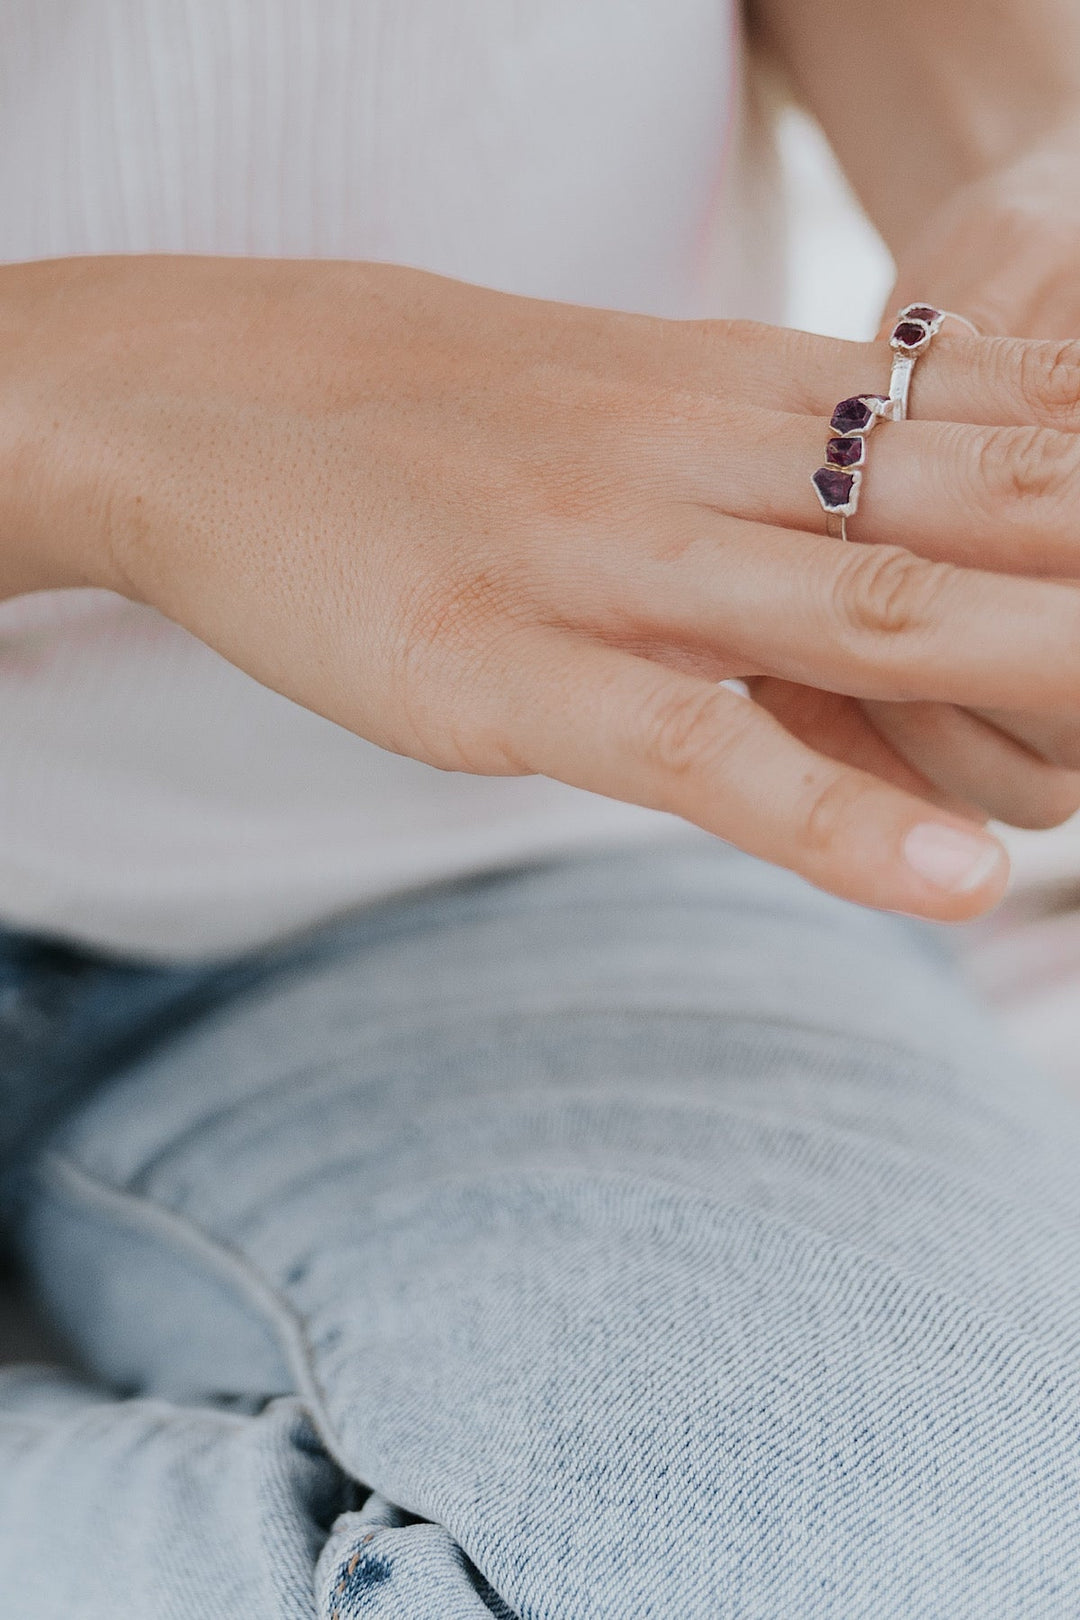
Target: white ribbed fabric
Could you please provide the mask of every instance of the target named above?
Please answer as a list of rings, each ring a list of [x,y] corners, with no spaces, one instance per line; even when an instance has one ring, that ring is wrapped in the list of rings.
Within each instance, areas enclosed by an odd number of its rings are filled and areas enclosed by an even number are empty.
[[[112,0],[4,0],[0,7],[0,258],[11,261],[76,253],[179,251],[369,258],[403,262],[524,293],[678,315],[718,312],[717,264],[736,264],[758,302],[733,289],[728,312],[776,313],[750,242],[737,255],[719,221],[731,220],[738,172],[731,162],[739,53],[731,6],[715,0]],[[0,919],[154,957],[202,956],[250,946],[361,900],[488,864],[652,829],[656,818],[546,782],[449,776],[381,752],[262,689],[155,614],[103,593],[70,592],[0,603]]]

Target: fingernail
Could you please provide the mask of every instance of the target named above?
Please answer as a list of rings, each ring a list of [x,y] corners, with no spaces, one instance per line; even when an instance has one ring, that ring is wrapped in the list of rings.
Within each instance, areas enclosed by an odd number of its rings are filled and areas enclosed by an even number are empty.
[[[908,865],[924,879],[942,889],[952,893],[966,893],[978,888],[991,874],[1004,858],[1000,846],[983,836],[970,834],[939,823],[917,824],[904,839],[903,852]]]

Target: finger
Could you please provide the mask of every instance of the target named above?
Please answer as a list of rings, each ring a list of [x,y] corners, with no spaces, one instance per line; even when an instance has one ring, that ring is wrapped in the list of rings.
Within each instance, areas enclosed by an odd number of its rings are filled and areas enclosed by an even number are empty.
[[[837,694],[765,677],[747,683],[754,701],[773,715],[788,732],[827,757],[852,766],[967,820],[986,820],[985,812],[977,805],[948,794],[909,763],[871,723],[859,701]]]
[[[974,427],[964,424],[907,421],[881,424],[865,444],[857,514],[848,523],[849,537],[864,542],[902,545],[924,556],[1004,572],[1080,577],[1080,435],[1037,428]],[[826,456],[827,429],[811,419],[790,414],[743,411],[737,430],[724,433],[722,449],[697,427],[664,451],[673,459],[672,469],[700,499],[739,517],[822,533],[825,520],[810,477]]]
[[[957,325],[948,323],[934,340],[930,350],[919,360],[912,382],[909,406],[911,419],[1023,427],[1037,426],[1067,433],[1080,431],[1080,341],[1035,341],[1009,337],[974,338]]]
[[[1080,434],[1068,434],[1045,428],[993,428],[908,421],[894,425],[873,444],[852,536],[869,541],[906,544],[928,557],[946,557],[958,563],[1008,572],[1079,577],[1080,569]]]
[[[767,674],[864,698],[949,701],[967,707],[1076,712],[1080,699],[1080,592],[1065,584],[998,575],[925,560],[899,548],[855,545],[687,510],[652,558],[623,553],[598,574],[614,634],[650,634],[660,641],[720,648],[732,665],[724,673],[744,676]]]
[[[1000,709],[975,710],[982,719],[1044,760],[1067,771],[1080,773],[1080,719],[1074,714],[1061,713],[1048,715],[1017,713]]]
[[[1017,741],[976,716],[946,704],[893,704],[869,703],[863,707],[873,725],[903,759],[939,787],[981,807],[990,817],[1020,828],[1052,828],[1067,820],[1080,806],[1080,775],[1063,770],[1037,757]]]
[[[912,381],[910,408],[912,419],[1010,426],[1042,426],[1065,432],[1080,431],[1080,340],[1035,341],[1008,337],[973,337],[956,323],[946,323],[918,362]],[[827,419],[839,399],[868,392],[887,394],[892,358],[887,342],[855,343],[747,323],[689,323],[682,380],[707,395],[717,393],[720,379],[726,399]]]
[[[938,811],[867,774],[825,758],[801,744],[747,697],[616,650],[554,631],[536,635],[508,679],[518,755],[524,767],[587,789],[678,815],[756,855],[797,872],[818,886],[855,901],[943,920],[963,920],[987,910],[1002,894],[1008,864],[1000,844],[980,828]]]

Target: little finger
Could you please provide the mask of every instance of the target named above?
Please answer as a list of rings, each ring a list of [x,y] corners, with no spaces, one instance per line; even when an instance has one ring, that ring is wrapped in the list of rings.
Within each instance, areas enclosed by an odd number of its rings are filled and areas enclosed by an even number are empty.
[[[675,813],[751,853],[794,870],[822,888],[851,900],[943,920],[960,920],[982,913],[1001,896],[1008,863],[1000,843],[978,826],[933,809],[914,796],[807,748],[747,697],[612,648],[551,631],[533,637],[531,656],[518,657],[505,699],[514,718],[515,752],[524,767],[603,794]]]

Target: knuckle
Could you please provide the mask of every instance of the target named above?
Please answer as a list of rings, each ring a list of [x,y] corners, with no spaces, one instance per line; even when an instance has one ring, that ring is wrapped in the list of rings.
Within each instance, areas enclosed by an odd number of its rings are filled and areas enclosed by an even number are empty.
[[[1036,504],[1059,503],[1075,492],[1080,475],[1080,442],[1066,435],[1042,427],[990,429],[984,434],[979,453],[979,481],[984,504],[994,515],[1000,515],[1003,506],[1026,509]]]
[[[811,791],[801,819],[803,846],[809,854],[819,856],[827,854],[846,844],[852,828],[870,816],[868,800],[873,791],[872,785],[851,772],[829,777],[823,784],[816,785]]]
[[[690,690],[665,686],[659,690],[644,714],[645,751],[649,764],[666,778],[683,779],[716,767],[741,738],[749,717],[741,717],[739,710],[732,711],[730,698],[709,688]]]
[[[397,631],[401,653],[408,666],[415,660],[429,662],[433,649],[469,649],[480,639],[484,628],[506,617],[508,593],[506,583],[496,571],[480,568],[468,573],[426,580],[402,600]]]
[[[835,581],[833,611],[842,624],[857,632],[893,637],[909,634],[927,626],[934,619],[935,611],[956,572],[950,564],[926,561],[899,547],[870,547],[852,546]]]
[[[1020,353],[1020,390],[1024,403],[1041,423],[1066,431],[1076,431],[1080,426],[1080,340],[1023,344]]]

